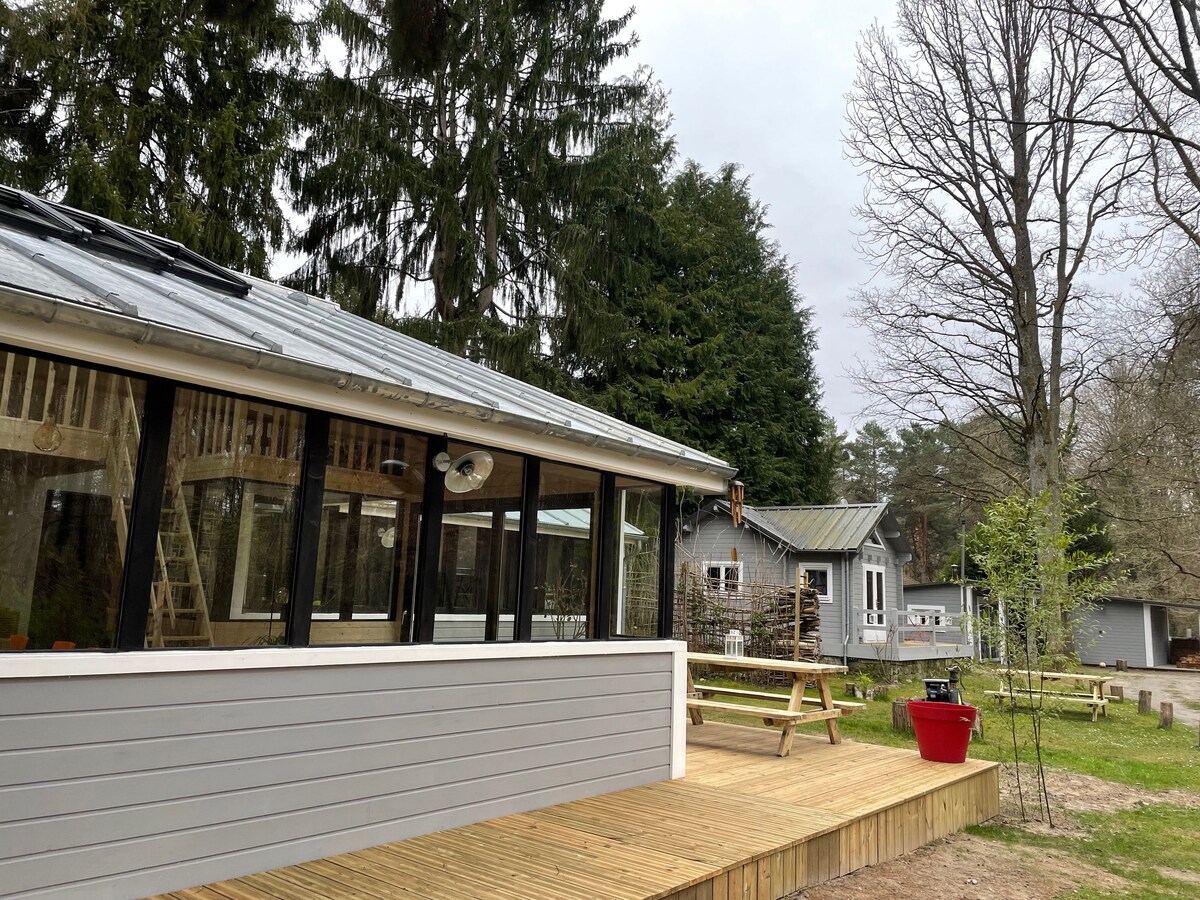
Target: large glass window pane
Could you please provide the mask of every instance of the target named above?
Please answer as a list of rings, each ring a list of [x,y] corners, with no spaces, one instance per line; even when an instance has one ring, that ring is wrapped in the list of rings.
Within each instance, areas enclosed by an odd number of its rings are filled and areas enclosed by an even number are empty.
[[[15,352],[0,351],[0,649],[107,648],[113,645],[143,412],[145,381]]]
[[[595,594],[596,556],[600,476],[598,472],[543,462],[538,504],[537,546],[532,635],[534,640],[570,640],[592,637]]]
[[[330,423],[330,450],[322,510],[311,633],[311,643],[390,643],[405,639],[404,630],[410,627],[418,532],[423,491],[426,438],[404,432],[335,418]]]
[[[615,596],[610,631],[615,636],[652,638],[658,636],[662,535],[662,486],[617,478],[615,548],[613,556]]]
[[[159,532],[156,571],[146,638],[148,647],[248,646],[283,643],[292,574],[299,480],[305,422],[304,413],[267,403],[181,388],[176,395]]]
[[[439,573],[436,589],[434,641],[513,640],[518,584],[520,510],[523,476],[523,459],[519,456],[451,442],[443,459],[445,487]]]

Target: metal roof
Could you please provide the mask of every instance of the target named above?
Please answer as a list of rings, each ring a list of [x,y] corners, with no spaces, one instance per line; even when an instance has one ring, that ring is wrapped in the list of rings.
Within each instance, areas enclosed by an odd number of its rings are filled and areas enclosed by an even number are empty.
[[[743,517],[748,524],[796,550],[828,552],[856,552],[879,526],[884,529],[886,539],[902,553],[911,551],[886,503],[841,505],[761,507],[743,506]],[[727,510],[728,504],[722,500],[719,505]]]
[[[679,483],[689,483],[688,470],[727,480],[737,471],[718,458],[651,433],[449,353],[340,309],[336,304],[267,281],[230,272],[172,242],[0,186],[0,310],[47,319],[57,318],[120,337],[129,337],[131,323],[195,354],[241,363],[252,357],[254,367],[323,383],[351,384],[418,407],[432,407],[630,456],[652,458],[680,469]]]

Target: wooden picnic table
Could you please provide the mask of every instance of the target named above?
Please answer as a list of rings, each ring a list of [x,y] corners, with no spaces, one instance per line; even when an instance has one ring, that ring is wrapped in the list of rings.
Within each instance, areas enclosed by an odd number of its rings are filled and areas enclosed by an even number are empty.
[[[1105,696],[1105,686],[1117,677],[1107,674],[1048,672],[1033,670],[1001,669],[996,673],[1003,679],[1011,677],[1014,692],[1023,696],[1037,696],[1055,702],[1074,702],[1089,706],[1092,712],[1092,720],[1096,722],[1101,711],[1106,717],[1109,698]],[[1046,683],[1067,682],[1085,686],[1086,690],[1078,692],[1046,689]],[[988,696],[995,696],[1000,703],[1008,695],[1008,691],[985,691]]]
[[[735,657],[705,653],[688,653],[687,706],[691,722],[696,725],[704,724],[703,711],[725,712],[762,718],[766,724],[783,726],[777,756],[786,757],[790,752],[796,725],[805,721],[824,720],[831,744],[842,742],[837,720],[843,714],[861,708],[863,704],[833,701],[829,679],[847,672],[847,667],[785,660],[753,657]],[[697,665],[706,667],[786,673],[793,680],[790,695],[742,689],[695,685],[692,670]],[[784,709],[712,700],[714,695],[786,702]],[[816,697],[805,697],[807,681],[814,681]],[[804,706],[819,707],[805,711]]]

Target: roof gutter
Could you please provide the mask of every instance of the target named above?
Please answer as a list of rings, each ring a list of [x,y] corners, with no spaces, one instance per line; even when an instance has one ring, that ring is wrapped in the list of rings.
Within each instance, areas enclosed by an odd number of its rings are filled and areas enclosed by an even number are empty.
[[[483,403],[475,404],[452,400],[399,383],[379,380],[284,356],[278,353],[192,333],[175,327],[141,319],[5,285],[0,285],[0,310],[42,321],[93,330],[114,337],[185,353],[333,387],[343,391],[373,395],[419,407],[439,410],[479,420],[506,424],[534,434],[552,436],[581,445],[612,451],[628,457],[651,459],[669,466],[731,479],[737,470],[729,466],[689,459],[685,456],[598,435],[588,434],[528,416],[505,412]]]

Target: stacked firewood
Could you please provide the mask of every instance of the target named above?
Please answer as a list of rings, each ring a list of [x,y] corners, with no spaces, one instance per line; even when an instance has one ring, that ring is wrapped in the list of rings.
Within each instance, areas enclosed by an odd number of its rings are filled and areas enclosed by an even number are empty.
[[[774,597],[768,620],[772,638],[771,657],[776,658],[788,658],[815,661],[820,657],[820,611],[817,591],[810,588],[802,588],[799,593],[799,605],[796,601],[796,588],[782,588]],[[794,626],[798,615],[799,629]]]
[[[1193,669],[1200,669],[1200,654],[1191,654],[1180,658],[1179,658],[1176,663],[1179,667]]]

